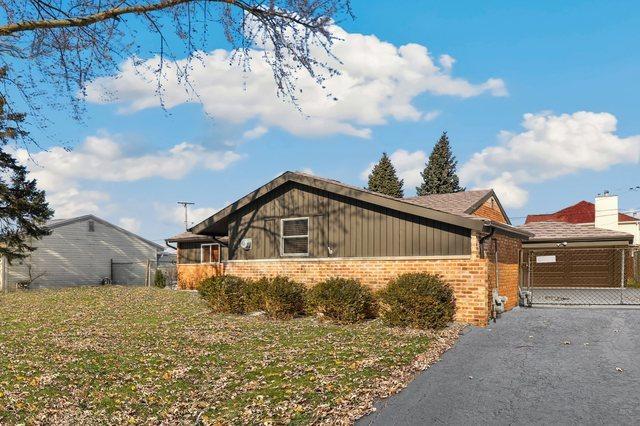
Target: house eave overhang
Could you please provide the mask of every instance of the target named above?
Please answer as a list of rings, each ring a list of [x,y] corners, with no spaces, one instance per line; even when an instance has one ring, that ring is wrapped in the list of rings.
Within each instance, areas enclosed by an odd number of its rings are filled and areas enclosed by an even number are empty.
[[[611,240],[599,239],[597,240],[577,239],[571,240],[530,240],[526,242],[523,242],[522,248],[525,249],[544,248],[565,249],[574,248],[623,247],[628,247],[631,245],[631,241],[616,239]]]
[[[529,240],[534,234],[530,232],[509,225],[494,221],[485,221],[485,227],[482,232],[490,233],[492,228],[497,232],[504,235],[517,238],[523,241]]]
[[[215,236],[226,236],[229,216],[284,184],[291,182],[322,190],[349,198],[358,200],[416,216],[450,224],[476,231],[482,231],[485,226],[485,220],[478,218],[470,218],[440,211],[417,205],[401,199],[397,199],[354,188],[322,179],[317,179],[311,176],[287,172],[245,196],[208,218],[189,229],[191,233]]]

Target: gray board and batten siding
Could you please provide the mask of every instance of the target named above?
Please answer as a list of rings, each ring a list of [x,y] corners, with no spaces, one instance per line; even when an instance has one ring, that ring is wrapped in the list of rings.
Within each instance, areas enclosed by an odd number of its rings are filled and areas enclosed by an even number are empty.
[[[471,229],[426,218],[334,193],[293,181],[289,181],[230,214],[228,220],[228,233],[229,239],[228,260],[272,259],[284,257],[281,251],[281,220],[289,218],[308,218],[309,251],[305,257],[314,258],[341,257],[390,257],[413,256],[458,256],[471,255]],[[241,249],[240,242],[244,239],[251,239],[252,245],[250,250]]]

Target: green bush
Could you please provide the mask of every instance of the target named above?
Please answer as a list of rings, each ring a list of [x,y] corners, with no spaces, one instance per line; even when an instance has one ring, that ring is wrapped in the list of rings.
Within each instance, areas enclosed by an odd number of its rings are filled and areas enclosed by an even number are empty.
[[[265,287],[268,280],[263,278],[256,281],[247,281],[245,284],[244,294],[245,308],[245,312],[249,313],[250,312],[261,311],[265,311],[265,300],[264,302]]]
[[[639,281],[633,277],[631,277],[627,279],[626,287],[629,288],[633,288],[635,289],[640,288],[640,281]]]
[[[260,290],[262,294],[262,303],[267,316],[278,319],[289,319],[304,313],[305,291],[305,287],[300,283],[293,281],[286,277],[279,276],[274,278],[263,278],[257,281],[256,285]]]
[[[245,311],[245,299],[246,281],[239,277],[228,275],[222,275],[203,280],[198,286],[198,291],[215,313],[220,313],[243,314]]]
[[[165,288],[166,286],[166,279],[164,275],[161,270],[157,269],[156,268],[154,279],[154,283],[155,287],[160,288]]]
[[[455,311],[455,300],[453,291],[449,285],[436,275],[420,273],[409,273],[392,280],[380,294],[381,306],[381,316],[385,324],[392,326],[398,326],[425,329],[432,328],[436,329],[445,327],[452,321]]]
[[[310,308],[316,312],[322,314],[331,319],[341,322],[354,323],[368,319],[375,318],[377,311],[377,304],[372,292],[369,288],[354,279],[330,278],[314,286],[309,292],[308,299]]]

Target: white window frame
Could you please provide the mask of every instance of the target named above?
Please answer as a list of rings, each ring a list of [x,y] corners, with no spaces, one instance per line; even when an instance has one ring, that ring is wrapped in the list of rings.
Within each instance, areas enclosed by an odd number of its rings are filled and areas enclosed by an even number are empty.
[[[309,234],[310,226],[309,217],[295,217],[293,218],[285,218],[281,219],[280,224],[280,253],[282,257],[309,257],[309,247],[310,239]],[[285,253],[284,247],[284,243],[285,239],[290,238],[303,238],[303,237],[307,238],[307,248],[306,253]],[[307,220],[307,234],[301,235],[294,235],[284,236],[284,222],[289,221],[295,221],[298,220]]]
[[[208,243],[204,244],[201,244],[200,247],[201,254],[200,259],[200,263],[220,263],[221,259],[221,248],[219,243]],[[204,251],[203,248],[208,246],[210,247],[215,246],[219,247],[218,248],[218,257],[217,261],[213,261],[209,260],[210,261],[205,262],[203,258]]]

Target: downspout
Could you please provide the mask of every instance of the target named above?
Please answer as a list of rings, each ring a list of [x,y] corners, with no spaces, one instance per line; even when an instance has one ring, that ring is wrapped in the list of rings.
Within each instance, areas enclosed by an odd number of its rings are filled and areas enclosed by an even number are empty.
[[[494,243],[495,263],[495,267],[496,285],[496,289],[499,294],[499,274],[498,259],[499,261],[498,254],[498,241],[494,239]]]
[[[495,227],[493,226],[491,226],[491,228],[490,232],[486,235],[480,238],[479,242],[480,248],[481,257],[484,258],[484,243],[487,239],[492,237],[494,235],[495,231]]]
[[[177,250],[177,247],[175,247],[171,245],[166,241],[165,242],[166,246],[175,250]]]

